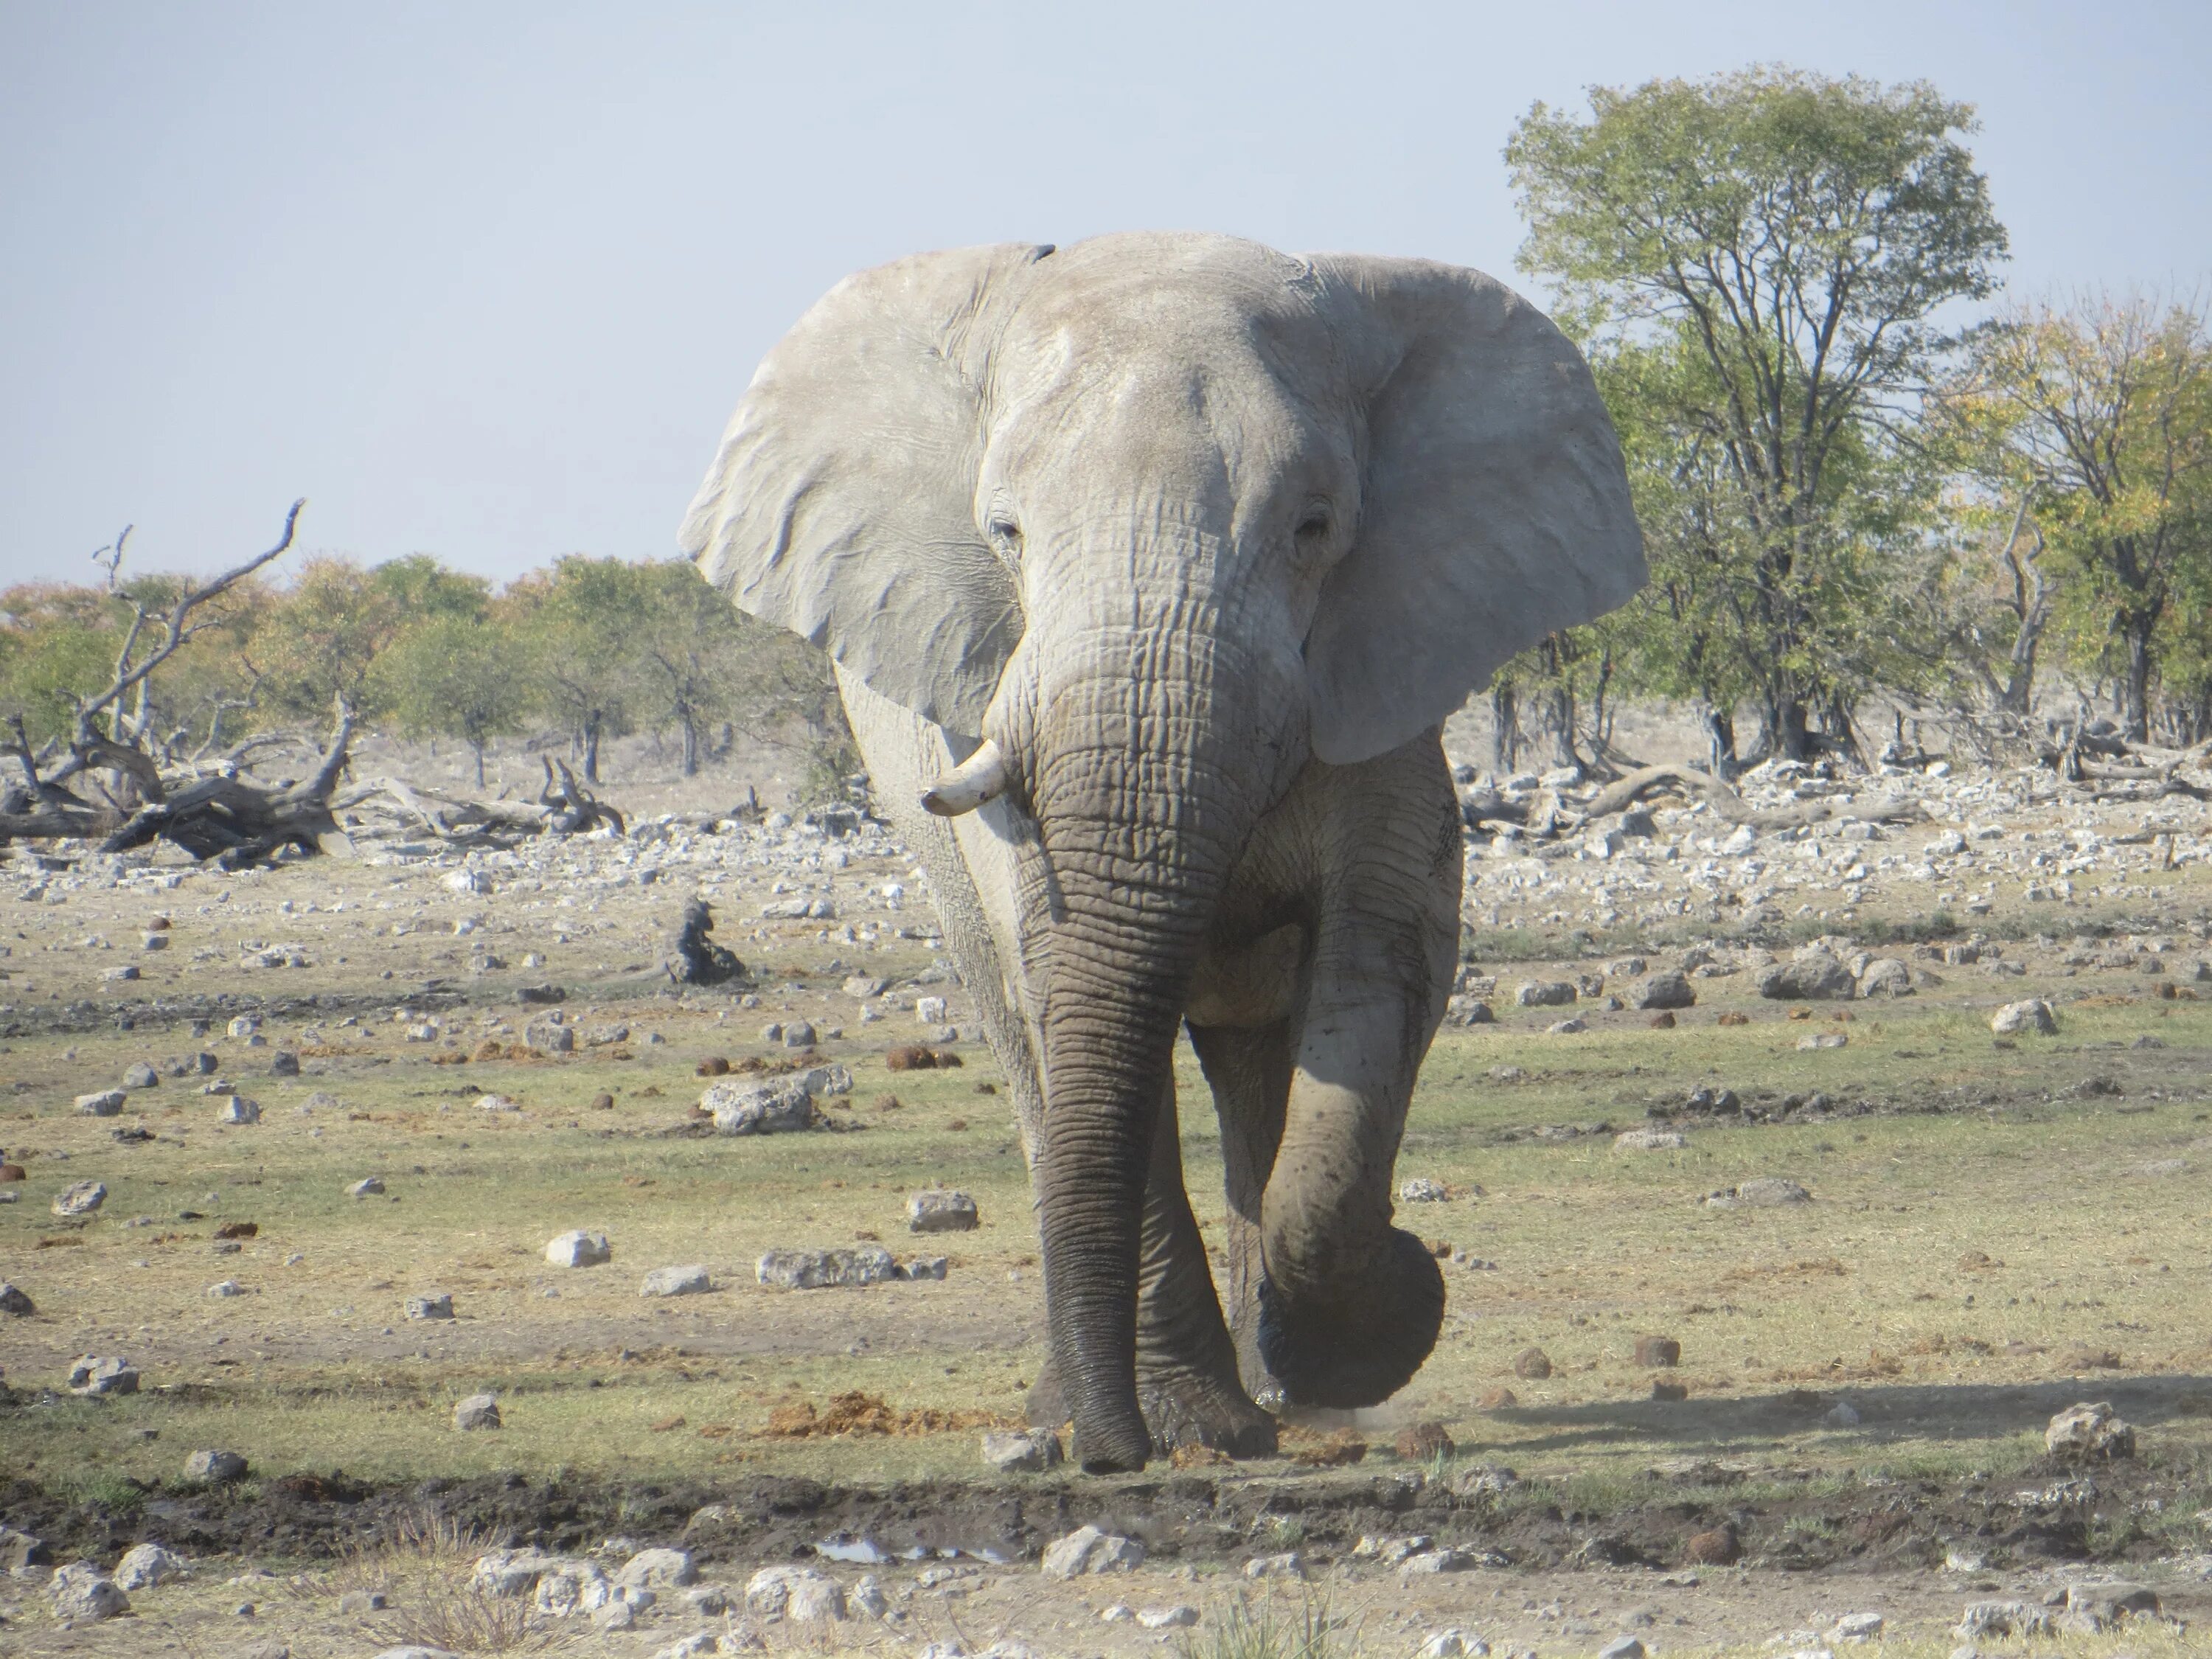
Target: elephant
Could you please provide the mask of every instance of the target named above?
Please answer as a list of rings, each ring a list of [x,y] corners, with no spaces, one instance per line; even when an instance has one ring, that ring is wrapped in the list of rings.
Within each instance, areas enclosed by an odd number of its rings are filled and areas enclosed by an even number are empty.
[[[1055,246],[1012,243],[921,254],[844,278],[771,349],[745,392],[681,532],[681,548],[738,606],[825,647],[876,797],[927,872],[948,955],[1007,1079],[1022,1126],[1040,1228],[1049,1355],[1029,1395],[1031,1421],[1073,1425],[1073,1457],[1090,1473],[1139,1470],[1157,1453],[1195,1442],[1245,1457],[1275,1449],[1276,1407],[1377,1404],[1417,1372],[1441,1328],[1444,1285],[1432,1254],[1393,1223],[1392,1174],[1415,1080],[1455,980],[1463,853],[1442,722],[1511,654],[1625,602],[1646,578],[1619,441],[1582,356],[1541,312],[1490,276],[1438,262],[1335,254],[1294,257],[1226,234],[1127,232]],[[1226,1175],[1225,1282],[1218,1291],[1183,1181],[1172,1057],[1186,1029],[1219,1116]]]

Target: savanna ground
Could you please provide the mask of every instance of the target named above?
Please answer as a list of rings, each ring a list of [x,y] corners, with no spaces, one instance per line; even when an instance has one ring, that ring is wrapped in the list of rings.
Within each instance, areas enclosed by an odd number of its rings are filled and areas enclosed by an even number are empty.
[[[960,1068],[890,1073],[886,1051],[923,1038],[915,998],[945,994],[918,881],[894,848],[755,830],[698,839],[729,940],[757,970],[757,1008],[719,991],[673,996],[659,964],[669,922],[701,878],[672,865],[654,881],[544,869],[482,896],[450,890],[453,860],[379,851],[231,878],[168,858],[0,910],[13,1002],[0,1069],[0,1146],[27,1174],[0,1214],[0,1270],[38,1309],[0,1324],[0,1521],[104,1565],[143,1538],[194,1557],[193,1577],[135,1594],[130,1617],[64,1629],[36,1581],[0,1579],[0,1653],[365,1656],[410,1637],[468,1650],[647,1655],[719,1620],[662,1609],[630,1633],[521,1622],[459,1589],[479,1547],[680,1544],[737,1594],[758,1566],[793,1560],[883,1579],[895,1618],[765,1632],[769,1646],[910,1653],[927,1641],[1014,1641],[1054,1657],[1237,1641],[1240,1593],[1288,1615],[1325,1595],[1341,1647],[1404,1656],[1443,1626],[1547,1655],[1589,1653],[1626,1632],[1662,1654],[1814,1649],[1842,1613],[1882,1612],[1887,1652],[1948,1652],[1966,1601],[2046,1596],[2084,1577],[2145,1580],[2191,1626],[2212,1612],[2212,1314],[2203,1173],[2212,1168],[2212,1006],[2186,981],[2212,908],[2201,863],[2053,909],[2002,897],[1984,918],[2024,975],[1948,968],[1910,1000],[1799,1007],[1759,1000],[1747,973],[1705,979],[1673,1030],[1588,1006],[1583,1035],[1547,1033],[1561,1010],[1511,1006],[1514,981],[1601,970],[1604,958],[1499,963],[1562,947],[1534,930],[1483,936],[1499,1023],[1442,1032],[1423,1075],[1398,1171],[1449,1191],[1399,1216],[1448,1254],[1444,1336],[1414,1383],[1380,1410],[1298,1425],[1276,1461],[1153,1468],[1130,1479],[990,1473],[977,1458],[982,1427],[1016,1420],[1041,1358],[1042,1280],[1012,1103],[981,1043],[959,1040]],[[856,1084],[828,1113],[841,1133],[714,1139],[691,1115],[702,1061],[790,1059],[762,1028],[798,1016]],[[944,1282],[779,1293],[754,1282],[757,1255],[877,1237],[896,1253],[949,1255]],[[2045,1456],[2045,1423],[2075,1401],[2110,1401],[2139,1431],[2136,1458],[2085,1471]],[[224,1127],[203,1078],[166,1076],[113,1119],[79,1115],[73,1097],[201,1050],[263,1120]],[[1139,1573],[1046,1585],[1036,1552],[1085,1520],[1147,1543]],[[1218,1139],[1186,1049],[1184,1150],[1199,1216],[1218,1236]],[[2178,937],[2160,967],[2063,964],[2059,931]],[[1354,1547],[1416,1533],[1478,1555],[1468,1571],[1407,1578]],[[909,1237],[906,1195],[938,1182],[976,1197],[977,1231]],[[532,1055],[521,987],[561,985],[578,1052]],[[79,1400],[63,1386],[80,1353],[126,1356],[144,1379],[135,1397]],[[854,1391],[885,1401],[878,1433],[778,1434]],[[2059,1034],[1994,1042],[1990,1008],[2041,994],[2058,1008]],[[1802,1182],[1810,1203],[1727,1209],[1701,1198],[1761,1175]],[[836,922],[753,921],[777,884],[834,897]],[[2140,1623],[2065,1652],[2190,1650],[2188,1632]],[[1163,1634],[1097,1618],[1109,1605],[1199,1607],[1195,1630]],[[553,1268],[544,1243],[574,1227],[608,1234],[610,1265]],[[221,1489],[185,1481],[185,1456],[212,1447],[244,1454],[252,1475]],[[696,1261],[713,1275],[705,1295],[641,1297],[647,1269]],[[1749,1113],[1658,1121],[1698,1087],[1734,1089]],[[872,1569],[823,1561],[815,1543],[866,1538],[893,1558]],[[1296,1550],[1312,1583],[1247,1581],[1247,1559]],[[1713,931],[1689,919],[1641,939],[1656,966]],[[94,1217],[56,1218],[53,1194],[86,1178],[108,1188]],[[1860,908],[1862,931],[1914,923],[1911,890]],[[456,1401],[496,1393],[503,1427],[457,1431]],[[1518,1472],[1502,1492],[1455,1497],[1455,1481],[1482,1465]],[[1397,1434],[1433,1422],[1455,1449],[1403,1458]],[[1357,1464],[1319,1468],[1328,1437],[1348,1428],[1367,1448]],[[1681,1128],[1681,1149],[1624,1149],[1618,1131]],[[1643,1336],[1679,1340],[1678,1368],[1637,1365]],[[240,966],[270,941],[299,945],[305,967]],[[450,1293],[452,1322],[407,1319],[409,1297]],[[392,1607],[341,1614],[339,1594],[374,1583]],[[865,1024],[850,975],[890,981]],[[226,1034],[239,1012],[259,1012],[261,1045]],[[167,950],[137,948],[156,914],[171,921]],[[913,1547],[957,1552],[919,1582]],[[218,1255],[217,1228],[250,1220],[254,1234]],[[1548,1378],[1514,1374],[1531,1346],[1549,1357]]]

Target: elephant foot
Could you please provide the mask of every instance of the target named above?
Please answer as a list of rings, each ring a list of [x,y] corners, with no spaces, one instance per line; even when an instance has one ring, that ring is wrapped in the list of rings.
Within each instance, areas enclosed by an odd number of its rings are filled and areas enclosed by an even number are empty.
[[[1382,1268],[1353,1285],[1291,1290],[1263,1279],[1259,1293],[1258,1346],[1265,1363],[1291,1404],[1347,1409],[1378,1405],[1409,1381],[1431,1352],[1441,1326],[1444,1303],[1443,1276],[1430,1252],[1413,1236],[1393,1228]]]
[[[1204,1445],[1238,1459],[1273,1455],[1276,1449],[1276,1419],[1252,1402],[1236,1384],[1223,1382],[1186,1367],[1140,1368],[1136,1380],[1139,1401],[1153,1450],[1167,1455],[1181,1446]],[[1054,1362],[1048,1360],[1025,1396],[1025,1419],[1034,1427],[1056,1429],[1068,1422],[1073,1413]]]

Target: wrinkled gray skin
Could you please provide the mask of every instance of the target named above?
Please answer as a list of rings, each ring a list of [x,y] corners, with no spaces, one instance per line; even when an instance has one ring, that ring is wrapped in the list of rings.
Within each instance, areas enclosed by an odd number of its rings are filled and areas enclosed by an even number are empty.
[[[1343,1407],[1377,1403],[1408,1381],[1433,1346],[1444,1297],[1435,1261],[1392,1221],[1391,1176],[1410,1093],[1452,981],[1462,874],[1458,820],[1438,733],[1443,719],[1511,653],[1625,600],[1645,576],[1616,438],[1576,350],[1528,303],[1477,272],[1423,262],[1333,255],[1299,259],[1224,236],[1109,235],[1062,250],[1012,244],[921,255],[843,281],[777,345],[750,386],[684,530],[684,547],[738,605],[829,648],[877,793],[927,868],[947,945],[1019,1105],[1040,1211],[1051,1362],[1031,1395],[1034,1418],[1074,1420],[1077,1457],[1093,1472],[1140,1468],[1153,1450],[1196,1440],[1243,1455],[1272,1449],[1274,1422],[1254,1397]],[[1183,1189],[1170,1058],[1185,1023],[1216,1099],[1228,1171],[1226,1321]]]

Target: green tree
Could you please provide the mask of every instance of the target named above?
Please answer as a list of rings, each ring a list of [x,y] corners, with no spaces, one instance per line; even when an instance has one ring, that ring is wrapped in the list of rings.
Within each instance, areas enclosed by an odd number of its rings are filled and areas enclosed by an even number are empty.
[[[2212,349],[2203,307],[2094,296],[2063,307],[2043,302],[2014,308],[1978,337],[1972,354],[1946,389],[1945,406],[1958,426],[1978,444],[1984,488],[2020,498],[2035,536],[2049,540],[2060,618],[2080,665],[2118,683],[2123,732],[2133,742],[2148,738],[2162,659],[2197,659],[2212,564]],[[2201,702],[2186,673],[2176,687],[2185,708]],[[2181,725],[2196,732],[2201,719],[2185,714]]]
[[[491,598],[488,581],[446,569],[429,556],[417,554],[366,569],[349,559],[326,556],[307,562],[255,629],[246,656],[266,709],[282,716],[319,715],[328,709],[334,696],[342,695],[368,715],[384,712],[379,700],[391,683],[371,678],[378,656],[413,625],[441,618],[471,624],[485,618]]]
[[[1734,755],[1731,709],[1746,699],[1759,712],[1761,750],[1802,758],[1814,744],[1814,720],[1844,737],[1850,701],[1885,648],[1881,620],[1898,576],[1890,561],[1916,544],[1934,488],[1927,470],[1895,440],[1954,342],[1935,319],[1944,307],[1990,294],[2007,241],[1960,136],[1974,131],[1972,111],[1919,82],[1897,87],[1764,67],[1705,80],[1590,90],[1587,119],[1537,104],[1516,127],[1504,152],[1529,231],[1519,263],[1556,287],[1567,326],[1583,338],[1623,434],[1656,572],[1636,635],[1642,684],[1698,696],[1711,708],[1717,748]]]
[[[474,754],[477,786],[484,786],[484,751],[493,738],[515,732],[531,707],[524,649],[512,629],[448,612],[410,627],[379,653],[368,678],[378,705],[388,710],[410,736],[451,736],[467,743]]]
[[[573,556],[558,560],[550,572],[534,572],[513,585],[505,598],[528,654],[544,711],[569,731],[586,782],[597,784],[602,738],[619,737],[632,728],[631,707],[641,699],[645,621],[654,599],[653,579],[647,568],[617,559]]]

